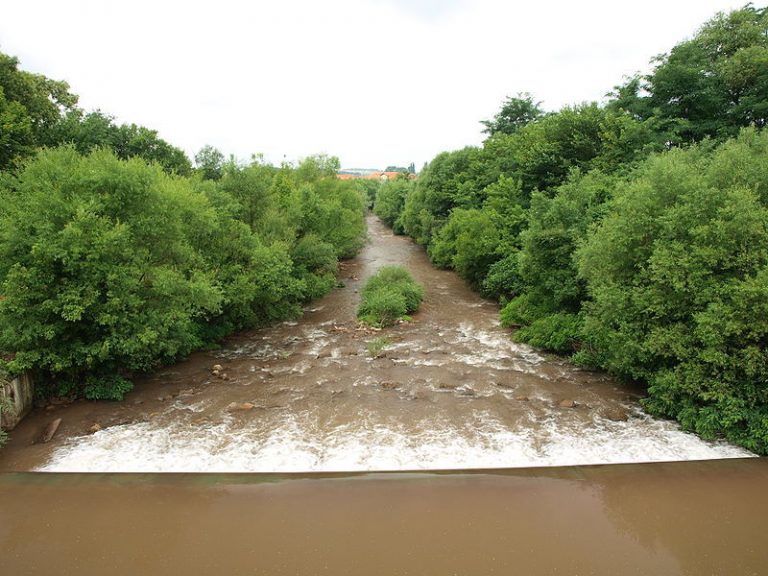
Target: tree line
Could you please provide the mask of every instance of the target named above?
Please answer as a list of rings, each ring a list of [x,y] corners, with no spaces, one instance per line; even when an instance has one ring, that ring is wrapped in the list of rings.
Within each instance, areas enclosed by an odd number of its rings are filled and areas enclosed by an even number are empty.
[[[296,164],[270,165],[257,156],[247,163],[237,163],[209,145],[199,152],[194,167],[183,151],[160,139],[155,131],[132,124],[117,125],[106,113],[81,111],[67,84],[21,70],[15,58],[0,54],[0,333],[1,368],[12,373],[31,369],[38,377],[37,393],[44,396],[79,396],[95,399],[119,399],[132,387],[131,375],[177,359],[200,347],[209,346],[235,330],[257,327],[300,314],[303,303],[323,295],[336,285],[337,261],[355,255],[365,239],[364,215],[371,192],[357,182],[337,180],[338,158],[320,155],[309,157]]]
[[[417,181],[398,180],[384,184],[376,197],[374,212],[397,233],[408,234],[425,247],[436,266],[454,269],[476,289],[502,303],[501,323],[515,328],[515,339],[572,357],[580,366],[606,369],[620,378],[646,384],[645,407],[654,414],[672,418],[706,438],[724,437],[763,455],[768,451],[768,149],[768,9],[749,6],[714,16],[690,38],[654,60],[651,73],[631,77],[609,94],[606,104],[585,103],[546,113],[529,93],[506,99],[496,117],[483,122],[487,136],[482,146],[441,153],[426,166]]]

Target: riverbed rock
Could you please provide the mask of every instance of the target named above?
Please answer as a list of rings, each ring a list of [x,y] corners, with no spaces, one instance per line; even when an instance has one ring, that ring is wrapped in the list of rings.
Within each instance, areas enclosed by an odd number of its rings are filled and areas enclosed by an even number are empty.
[[[603,415],[606,419],[617,422],[623,422],[628,420],[629,416],[625,409],[621,407],[616,408],[611,408],[606,410]]]
[[[476,391],[472,388],[468,386],[466,386],[457,389],[457,393],[462,396],[471,397],[475,397],[476,395]]]
[[[45,443],[49,442],[54,436],[59,428],[62,421],[62,418],[57,418],[48,424],[44,430],[40,437],[40,442]]]
[[[219,364],[217,364],[213,366],[211,370],[213,372],[220,372],[223,370],[223,366]]]
[[[516,395],[515,400],[523,402],[527,402],[530,400],[529,397],[525,396],[517,396]]]
[[[396,382],[385,381],[380,383],[381,388],[385,390],[394,390],[398,388],[400,384]]]
[[[424,389],[419,389],[412,392],[409,396],[411,400],[424,401],[431,402],[435,402],[435,397],[434,399],[433,393],[428,390]]]
[[[229,404],[227,409],[231,412],[240,411],[249,411],[254,409],[255,405],[249,402],[239,403],[234,402]]]
[[[577,404],[576,403],[576,402],[570,399],[565,399],[561,401],[558,404],[560,408],[575,408]]]
[[[442,382],[438,384],[438,389],[443,390],[455,390],[457,389],[459,385],[455,383]]]
[[[93,434],[101,430],[102,430],[102,426],[98,423],[94,423],[91,427],[88,428],[88,432],[89,434]]]
[[[213,376],[218,376],[220,375],[220,371],[216,369],[215,369],[211,372]]]

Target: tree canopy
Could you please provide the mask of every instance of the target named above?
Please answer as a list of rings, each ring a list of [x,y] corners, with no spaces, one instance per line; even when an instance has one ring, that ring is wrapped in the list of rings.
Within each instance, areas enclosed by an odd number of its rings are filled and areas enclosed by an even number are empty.
[[[374,208],[385,223],[423,243],[435,265],[454,269],[474,287],[502,302],[501,322],[515,329],[512,338],[570,356],[581,365],[606,369],[620,378],[646,384],[646,408],[654,414],[670,417],[707,438],[725,437],[761,454],[768,454],[768,368],[766,350],[768,287],[768,134],[764,131],[768,109],[768,10],[749,5],[726,14],[717,14],[692,37],[655,59],[651,74],[631,77],[615,89],[606,104],[584,103],[545,113],[527,93],[506,99],[495,117],[482,123],[488,136],[482,146],[441,153],[426,165],[417,181],[382,186]]]

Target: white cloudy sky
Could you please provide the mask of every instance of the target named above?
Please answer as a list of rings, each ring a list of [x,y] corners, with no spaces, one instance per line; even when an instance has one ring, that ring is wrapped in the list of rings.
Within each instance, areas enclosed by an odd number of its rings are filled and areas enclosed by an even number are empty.
[[[716,12],[738,8],[747,1],[716,0],[541,0],[526,2],[494,0],[287,0],[276,1],[198,0],[6,0],[0,14],[0,51],[19,57],[22,68],[68,81],[85,109],[99,108],[123,122],[133,122],[157,129],[162,137],[191,154],[209,143],[242,159],[261,152],[273,163],[322,152],[339,156],[344,167],[382,167],[391,164],[420,166],[439,152],[482,142],[480,120],[494,116],[505,96],[528,91],[550,110],[582,101],[600,100],[624,75],[648,68],[650,59],[690,35]]]

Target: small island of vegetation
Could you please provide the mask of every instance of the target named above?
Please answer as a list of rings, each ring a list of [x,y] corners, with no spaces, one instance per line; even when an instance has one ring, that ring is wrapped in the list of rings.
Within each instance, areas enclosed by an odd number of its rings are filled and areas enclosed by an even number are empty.
[[[361,292],[361,299],[357,314],[360,320],[372,326],[379,327],[393,326],[398,320],[409,320],[409,315],[418,310],[424,295],[423,287],[415,282],[408,270],[401,266],[390,265],[382,267],[367,281]]]

